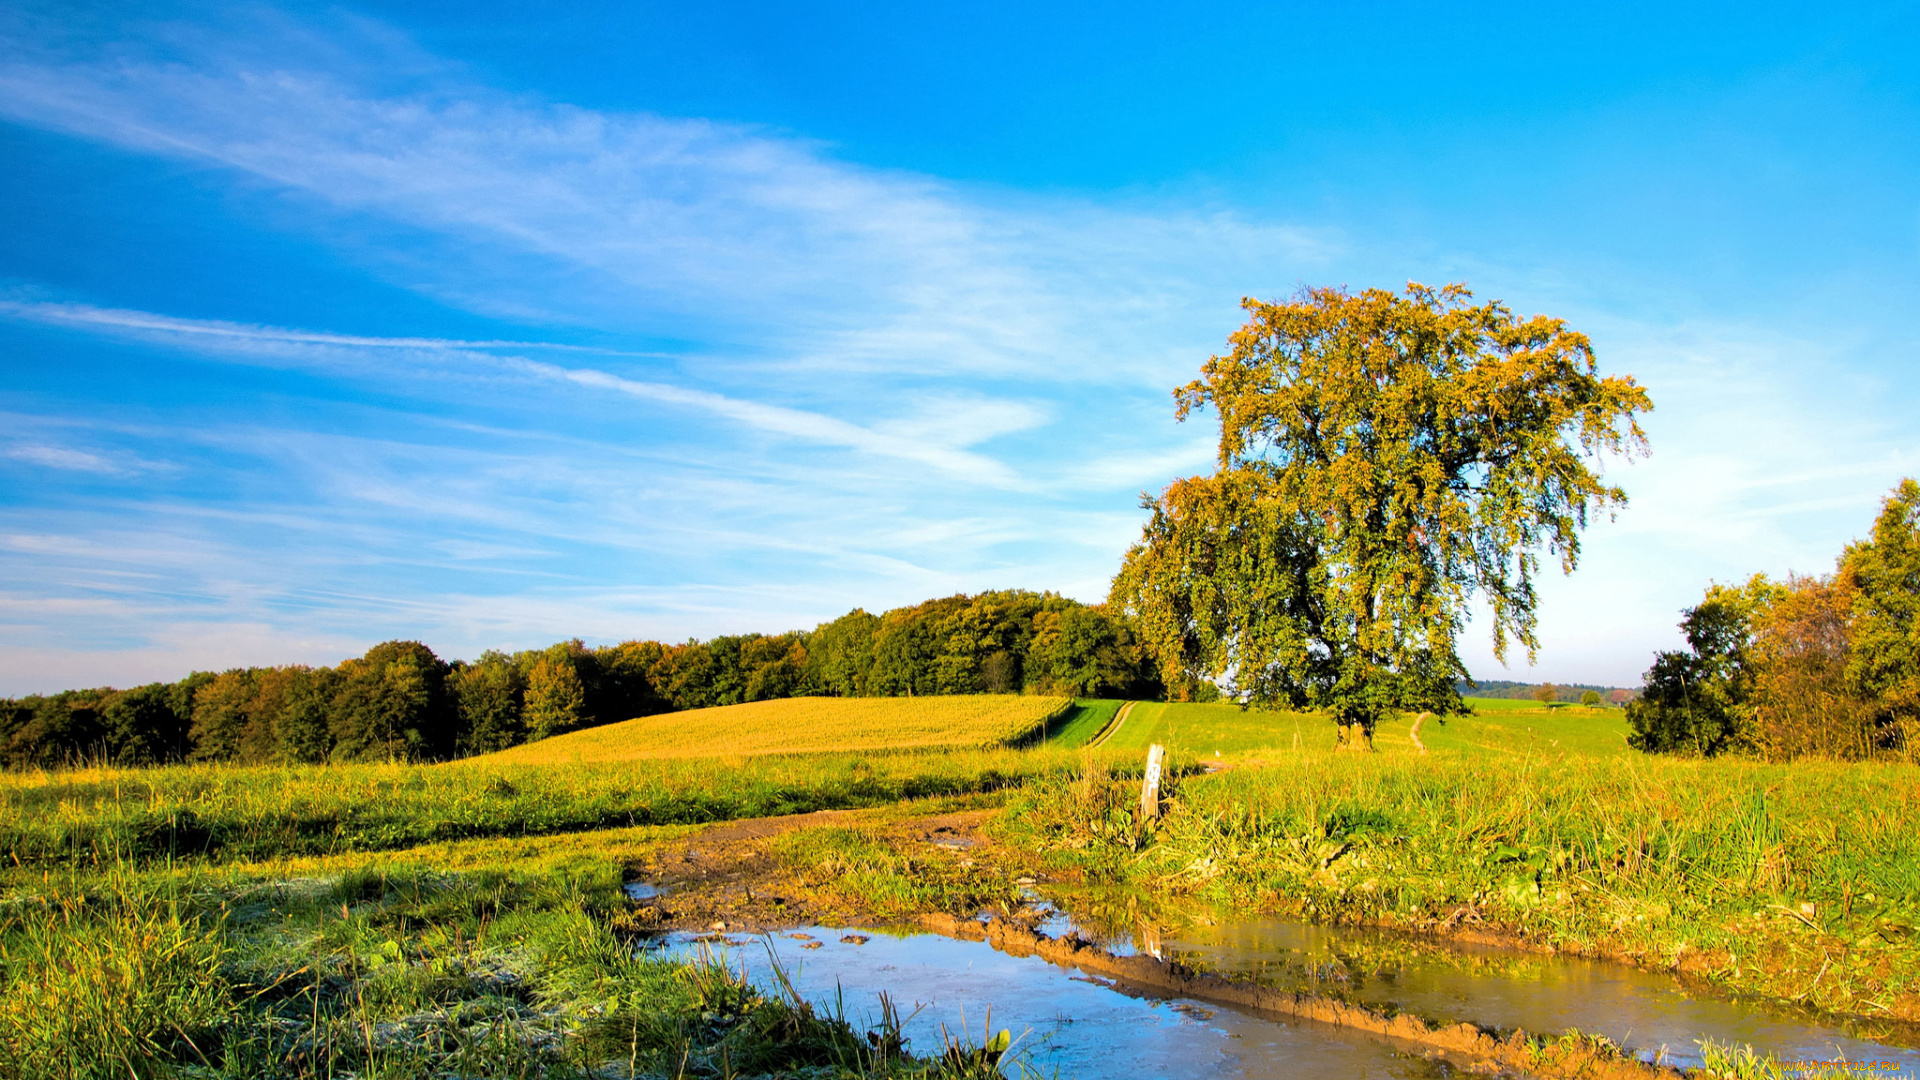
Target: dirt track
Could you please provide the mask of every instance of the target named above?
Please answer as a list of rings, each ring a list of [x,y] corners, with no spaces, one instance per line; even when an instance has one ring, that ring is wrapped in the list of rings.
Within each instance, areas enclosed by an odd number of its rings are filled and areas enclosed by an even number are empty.
[[[800,880],[773,852],[773,840],[796,830],[829,826],[853,827],[881,836],[890,847],[926,860],[954,860],[970,865],[983,860],[996,861],[1006,855],[978,832],[989,811],[973,810],[899,819],[897,807],[870,810],[832,811],[741,820],[721,824],[661,846],[633,870],[636,878],[661,890],[660,898],[643,903],[633,922],[645,929],[702,931],[715,929],[753,933],[810,925],[870,924],[880,919],[843,896],[825,896]]]

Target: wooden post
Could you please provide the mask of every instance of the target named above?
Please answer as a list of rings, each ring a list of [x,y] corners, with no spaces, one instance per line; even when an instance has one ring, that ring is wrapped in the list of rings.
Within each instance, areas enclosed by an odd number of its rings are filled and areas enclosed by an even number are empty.
[[[1159,814],[1159,792],[1161,783],[1165,750],[1160,744],[1152,744],[1149,749],[1140,802],[1141,816],[1142,820],[1156,819]]]

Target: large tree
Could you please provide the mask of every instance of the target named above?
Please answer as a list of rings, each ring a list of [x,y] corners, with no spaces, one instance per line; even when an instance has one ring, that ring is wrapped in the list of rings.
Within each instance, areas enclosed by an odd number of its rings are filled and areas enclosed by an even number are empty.
[[[1151,517],[1113,584],[1113,601],[1133,613],[1169,687],[1227,680],[1244,701],[1328,710],[1346,738],[1357,725],[1366,735],[1389,710],[1457,710],[1456,680],[1467,675],[1455,645],[1476,592],[1490,607],[1495,652],[1504,659],[1510,640],[1536,650],[1536,584],[1543,546],[1571,573],[1589,515],[1625,504],[1625,492],[1604,482],[1592,464],[1600,455],[1645,450],[1645,437],[1633,418],[1652,403],[1631,377],[1599,375],[1588,338],[1550,317],[1518,318],[1499,302],[1476,305],[1463,285],[1435,289],[1410,283],[1403,296],[1381,290],[1307,289],[1280,304],[1247,299],[1248,320],[1195,381],[1175,391],[1179,419],[1211,406],[1220,418],[1218,469],[1211,475],[1180,480],[1144,503]]]
[[[1847,674],[1856,691],[1874,700],[1875,720],[1882,728],[1898,732],[1910,759],[1920,760],[1920,482],[1907,477],[1885,501],[1873,527],[1871,539],[1849,545],[1841,559],[1841,577],[1851,592],[1852,642]]]
[[[1679,625],[1689,649],[1659,652],[1646,674],[1640,697],[1628,705],[1629,745],[1641,750],[1713,756],[1742,744],[1752,711],[1756,625],[1785,590],[1760,574],[1741,586],[1711,585],[1699,605],[1686,609]]]

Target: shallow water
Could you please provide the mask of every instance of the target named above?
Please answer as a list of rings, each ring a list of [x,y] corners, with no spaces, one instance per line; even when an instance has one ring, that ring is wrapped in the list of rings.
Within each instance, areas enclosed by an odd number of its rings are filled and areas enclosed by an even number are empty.
[[[1310,990],[1382,1010],[1411,1012],[1426,1019],[1551,1034],[1572,1028],[1605,1036],[1645,1058],[1690,1067],[1700,1065],[1699,1039],[1750,1046],[1783,1062],[1833,1060],[1896,1062],[1902,1075],[1920,1077],[1920,1051],[1902,1049],[1761,1006],[1690,990],[1674,977],[1609,962],[1472,947],[1447,947],[1398,935],[1255,918],[1198,921],[1181,929],[1139,932],[1108,942],[1123,951],[1139,949],[1198,968],[1293,989]],[[1057,919],[1044,931],[1058,934],[1066,924]]]
[[[1016,1038],[1014,1052],[1038,1075],[1068,1078],[1246,1078],[1250,1080],[1449,1077],[1462,1074],[1444,1062],[1424,1059],[1414,1048],[1334,1028],[1264,1019],[1196,1002],[1139,998],[1033,958],[1013,958],[982,944],[923,934],[899,937],[864,930],[865,944],[842,942],[847,930],[804,928],[812,943],[787,934],[706,943],[682,934],[668,939],[663,949],[671,955],[690,956],[717,944],[730,967],[744,967],[756,984],[771,990],[775,980],[769,944],[796,990],[806,1000],[832,1008],[842,1001],[847,1019],[857,1026],[876,1027],[881,1016],[876,993],[884,989],[903,1014],[914,1014],[904,1027],[911,1051],[936,1056],[944,1045],[941,1030],[979,1046],[988,1030],[1008,1029]]]
[[[885,991],[910,1019],[905,1031],[917,1053],[938,1054],[946,1033],[981,1043],[987,1027],[1012,1030],[1026,1062],[1041,1075],[1068,1077],[1425,1077],[1458,1075],[1455,1067],[1408,1044],[1312,1023],[1290,1021],[1195,1001],[1157,999],[1053,966],[1037,957],[1012,958],[986,945],[921,933],[858,932],[812,927],[768,937],[668,938],[663,948],[680,956],[715,947],[765,989],[773,989],[777,962],[801,996],[815,1003],[842,1001],[849,1021],[870,1028],[879,1022],[878,992]],[[1114,916],[1086,927],[1057,911],[1040,926],[1050,936],[1078,932],[1118,954],[1144,952],[1202,969],[1440,1021],[1551,1035],[1572,1029],[1607,1037],[1647,1060],[1691,1067],[1701,1064],[1700,1039],[1747,1047],[1785,1063],[1840,1060],[1892,1064],[1878,1076],[1920,1077],[1920,1053],[1755,1004],[1695,992],[1668,976],[1607,962],[1442,944],[1374,931],[1321,927],[1282,920],[1187,913],[1182,918],[1130,919],[1132,930],[1115,931]]]

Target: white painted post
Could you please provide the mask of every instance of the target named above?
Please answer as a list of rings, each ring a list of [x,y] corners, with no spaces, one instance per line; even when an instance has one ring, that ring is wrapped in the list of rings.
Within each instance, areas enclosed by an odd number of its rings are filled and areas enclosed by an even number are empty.
[[[1162,776],[1165,748],[1159,744],[1152,744],[1149,749],[1140,803],[1142,820],[1155,819],[1159,814],[1159,792]]]

